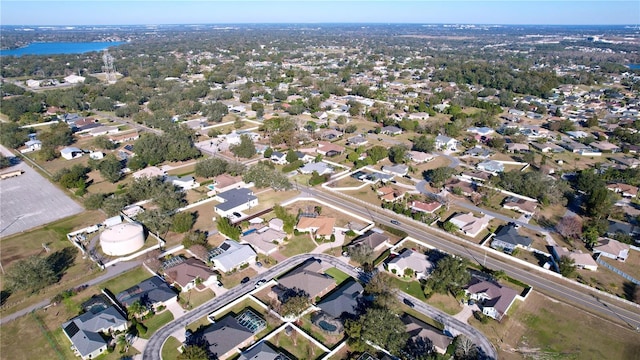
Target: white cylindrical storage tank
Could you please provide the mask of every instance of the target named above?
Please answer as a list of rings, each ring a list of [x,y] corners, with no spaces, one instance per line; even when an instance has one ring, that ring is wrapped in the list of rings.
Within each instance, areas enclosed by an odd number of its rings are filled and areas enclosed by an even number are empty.
[[[110,227],[103,231],[100,237],[100,244],[104,253],[111,256],[120,256],[130,254],[143,247],[144,243],[144,230],[142,225],[135,223],[128,223],[124,222]]]

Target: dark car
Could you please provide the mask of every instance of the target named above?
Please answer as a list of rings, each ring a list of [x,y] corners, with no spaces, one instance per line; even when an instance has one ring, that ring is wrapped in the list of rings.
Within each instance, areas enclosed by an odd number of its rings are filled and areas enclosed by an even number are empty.
[[[232,212],[233,216],[238,217],[236,218],[241,218],[242,216],[241,214],[237,212],[233,212],[233,214]]]
[[[242,284],[244,284],[250,281],[250,278],[248,277],[244,277],[241,281]]]
[[[390,222],[395,225],[400,225],[400,222],[396,220],[391,220]]]
[[[403,298],[403,303],[408,306],[413,308],[415,306],[414,303],[409,300],[405,298],[404,300]]]

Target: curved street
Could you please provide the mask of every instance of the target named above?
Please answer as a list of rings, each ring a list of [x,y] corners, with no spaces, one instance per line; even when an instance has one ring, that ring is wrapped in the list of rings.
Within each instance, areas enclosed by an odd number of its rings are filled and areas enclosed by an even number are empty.
[[[205,316],[232,301],[246,294],[255,288],[255,283],[263,279],[267,281],[299,265],[305,261],[312,258],[320,259],[341,271],[355,278],[360,278],[363,274],[351,266],[332,256],[324,254],[304,254],[292,257],[280,263],[254,278],[249,282],[235,287],[219,297],[215,298],[159,329],[149,340],[143,352],[143,359],[161,360],[162,347],[167,338],[177,331],[183,329],[189,324]],[[444,324],[446,329],[453,333],[463,334],[473,341],[481,351],[485,359],[497,359],[497,353],[490,341],[476,329],[421,301],[399,291],[398,298],[401,302],[406,299],[413,302],[415,310]]]

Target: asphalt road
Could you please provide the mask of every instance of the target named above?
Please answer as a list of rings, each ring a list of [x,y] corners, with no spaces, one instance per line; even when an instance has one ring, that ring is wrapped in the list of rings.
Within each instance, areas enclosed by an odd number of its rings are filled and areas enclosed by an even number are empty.
[[[626,325],[631,329],[640,330],[640,311],[636,308],[629,311],[630,305],[623,306],[622,302],[615,299],[603,296],[596,292],[581,288],[564,278],[552,278],[523,265],[518,265],[502,259],[495,259],[487,255],[486,250],[481,249],[479,245],[468,242],[468,245],[461,245],[422,230],[408,218],[393,218],[380,211],[372,211],[357,203],[346,201],[338,196],[307,188],[303,188],[307,193],[319,199],[336,205],[355,213],[383,224],[389,224],[392,219],[398,219],[402,224],[396,227],[401,229],[414,238],[448,253],[462,256],[471,259],[489,268],[505,271],[507,275],[530,285],[537,290],[555,298],[577,305],[581,308],[595,314],[600,315]]]
[[[201,318],[254,289],[256,282],[262,279],[267,281],[297,266],[306,260],[312,258],[320,259],[341,271],[346,273],[355,278],[360,278],[364,274],[347,264],[332,256],[324,254],[305,254],[292,257],[280,263],[254,278],[249,282],[235,287],[219,297],[217,297],[159,329],[149,340],[143,352],[143,359],[160,360],[162,347],[167,338],[177,331],[184,330],[187,325]],[[443,323],[452,333],[463,334],[473,341],[479,348],[485,359],[497,359],[497,354],[495,349],[486,337],[477,330],[469,325],[461,322],[449,315],[421,301],[403,293],[398,293],[398,299],[402,302],[405,298],[414,303],[414,310]]]

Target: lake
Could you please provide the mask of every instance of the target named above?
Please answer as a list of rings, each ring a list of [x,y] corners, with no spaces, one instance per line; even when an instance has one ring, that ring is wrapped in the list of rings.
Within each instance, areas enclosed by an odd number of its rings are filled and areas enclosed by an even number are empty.
[[[95,51],[100,51],[109,47],[117,46],[125,42],[48,42],[46,43],[33,43],[25,47],[11,50],[0,50],[0,56],[5,56],[40,55],[63,54],[77,54]]]

